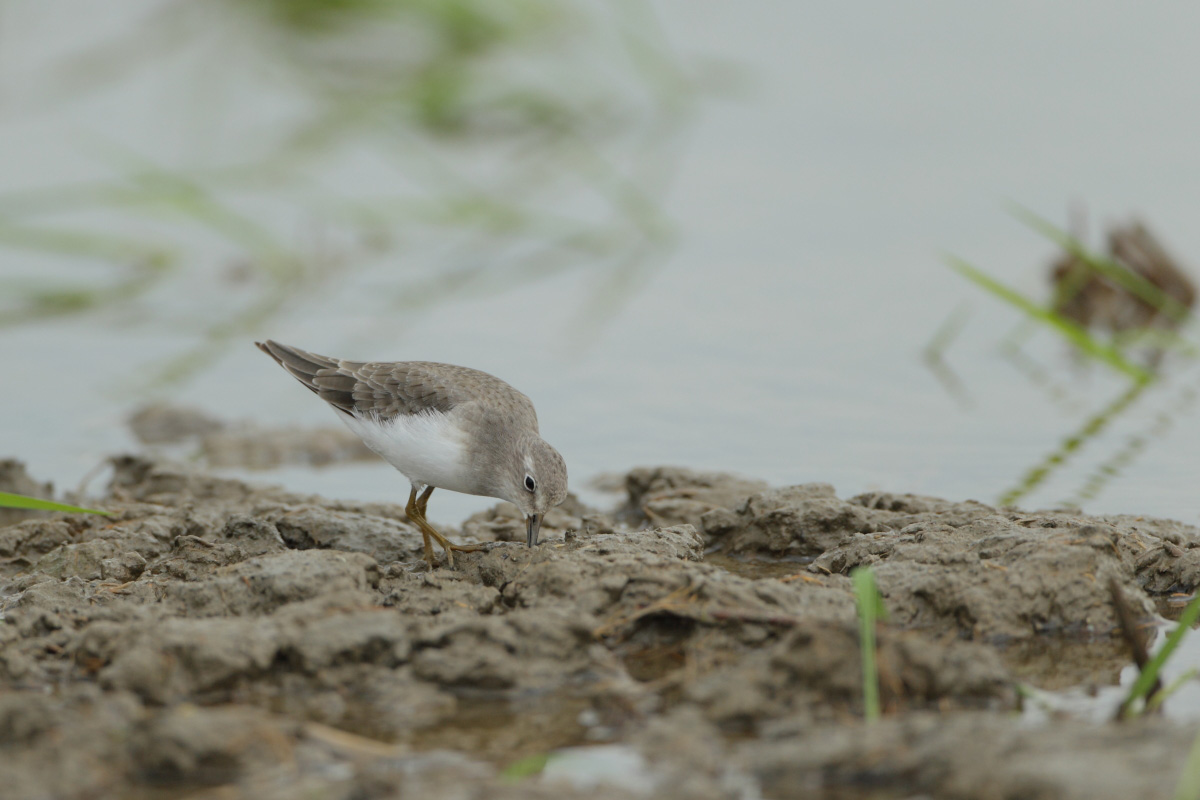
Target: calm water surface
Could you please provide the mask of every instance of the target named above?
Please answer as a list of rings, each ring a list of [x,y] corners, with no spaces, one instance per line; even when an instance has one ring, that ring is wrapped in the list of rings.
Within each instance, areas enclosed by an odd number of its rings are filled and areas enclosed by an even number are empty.
[[[591,309],[604,284],[591,269],[562,270],[508,291],[482,291],[429,305],[380,302],[396,289],[396,272],[447,264],[436,234],[427,232],[402,252],[342,271],[170,391],[145,389],[136,378],[202,339],[206,322],[243,298],[235,275],[239,249],[181,232],[188,261],[212,267],[164,284],[131,308],[0,328],[0,351],[8,367],[0,398],[7,418],[0,453],[26,459],[35,475],[71,487],[105,455],[133,446],[121,420],[142,398],[167,397],[227,418],[298,424],[332,423],[332,415],[249,344],[256,334],[355,359],[424,359],[466,364],[501,375],[535,399],[544,435],[564,453],[576,485],[599,473],[661,462],[733,471],[779,483],[829,481],[843,494],[879,489],[995,501],[1123,392],[1124,378],[1078,364],[1051,332],[1034,332],[1022,348],[1033,368],[1003,356],[999,345],[1020,323],[1019,315],[966,283],[944,266],[943,253],[958,254],[1033,297],[1046,297],[1044,270],[1054,248],[1007,213],[1010,199],[1064,224],[1071,203],[1087,203],[1093,226],[1142,214],[1183,262],[1200,264],[1199,88],[1185,77],[1200,72],[1200,7],[1140,8],[1114,3],[1024,4],[970,8],[947,2],[830,7],[817,14],[786,2],[744,4],[666,0],[652,4],[664,40],[704,87],[692,112],[636,176],[673,228],[670,247],[644,261],[628,298],[597,324]],[[108,89],[56,95],[35,80],[49,58],[130,26],[141,13],[115,21],[83,1],[0,10],[0,185],[13,190],[70,183],[111,173],[104,147],[126,149],[178,169],[237,153],[239,120],[259,114],[276,99],[194,80],[194,68],[141,73]],[[1067,458],[1019,502],[1032,508],[1076,500],[1111,461],[1115,474],[1081,503],[1087,511],[1144,513],[1197,521],[1194,494],[1200,427],[1190,395],[1200,376],[1193,363],[1180,359],[1162,380]],[[261,476],[300,490],[364,499],[402,499],[404,480],[380,463],[322,469],[289,469]],[[368,198],[388,193],[392,178],[353,154],[325,166],[314,182]],[[0,248],[0,278],[81,274],[77,263],[16,247]],[[921,360],[922,349],[958,307],[970,314],[945,356],[954,391]],[[326,246],[319,230],[284,215],[275,230],[299,249]],[[434,517],[453,522],[492,500],[441,497]],[[587,215],[588,202],[566,192],[563,206]],[[105,231],[109,215],[89,211],[81,218]]]

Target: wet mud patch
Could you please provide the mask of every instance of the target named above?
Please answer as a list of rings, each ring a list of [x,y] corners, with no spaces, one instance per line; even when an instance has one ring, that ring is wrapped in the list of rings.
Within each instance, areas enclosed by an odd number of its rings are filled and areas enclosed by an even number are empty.
[[[766,721],[798,713],[811,718],[839,718],[861,713],[861,660],[857,628],[853,625],[807,622],[798,624],[779,640],[689,685],[687,696],[701,706],[708,718],[731,730],[755,731]],[[1012,679],[995,652],[983,646],[961,641],[936,642],[910,633],[887,633],[879,638],[877,656],[882,704],[893,713],[922,708],[988,708],[1007,711],[1017,707],[1017,694]]]
[[[1077,796],[1075,774],[1054,764],[1096,760],[1106,781],[1082,781],[1096,798],[1170,792],[1172,776],[1143,774],[1123,753],[1169,762],[1186,749],[1193,731],[1161,719],[1116,728],[1054,718],[1052,733],[1018,719],[1020,684],[1050,690],[1111,686],[1128,659],[1112,638],[1106,584],[1111,576],[1148,623],[1160,598],[1191,589],[1197,530],[1171,521],[1016,511],[908,495],[874,494],[842,500],[826,485],[770,488],[754,480],[672,468],[637,469],[626,477],[627,500],[608,513],[571,499],[545,519],[542,547],[527,549],[520,515],[504,504],[470,518],[451,538],[482,543],[479,551],[457,554],[457,569],[425,569],[420,538],[398,505],[345,503],[225,479],[142,457],[121,457],[101,505],[115,516],[40,515],[0,527],[0,778],[12,798],[169,797],[216,791],[223,797],[686,797],[717,798],[925,794],[953,796]],[[884,721],[864,728],[860,644],[849,572],[860,565],[875,570],[891,618],[876,631]],[[995,743],[1022,765],[1002,774]]]
[[[705,556],[705,562],[721,568],[735,575],[753,579],[774,578],[786,581],[804,579],[807,573],[807,567],[814,559],[801,557],[784,558],[748,557],[731,556],[720,552],[713,552]]]
[[[903,626],[996,642],[1049,634],[1110,634],[1117,624],[1108,603],[1108,580],[1114,577],[1135,603],[1137,613],[1149,619],[1156,609],[1143,588],[1156,592],[1188,580],[1186,558],[1170,560],[1170,548],[1180,549],[1163,535],[1182,538],[1186,532],[1118,518],[1091,518],[1059,512],[1027,513],[994,509],[978,503],[955,503],[917,496],[875,494],[840,500],[826,484],[771,489],[751,496],[737,508],[712,510],[702,517],[703,531],[715,551],[742,559],[774,556],[811,558],[810,573],[842,576],[861,566],[872,566],[896,622]]]
[[[739,746],[734,759],[745,758],[748,770],[761,777],[763,794],[769,798],[795,797],[811,793],[817,796],[1054,797],[1131,797],[1170,796],[1194,732],[1152,722],[1123,726],[1099,726],[1065,719],[1032,728],[1009,716],[968,712],[954,715],[920,713],[885,720],[879,725],[810,726],[799,720],[785,720],[765,734],[762,741]]]
[[[414,748],[427,751],[446,750],[462,751],[501,768],[514,762],[565,747],[578,746],[589,742],[589,721],[594,729],[600,718],[588,696],[560,690],[547,694],[530,694],[508,697],[471,692],[457,696],[455,711],[433,725],[414,731],[409,741]]]
[[[998,657],[1014,680],[1041,690],[1054,691],[1076,688],[1092,691],[1099,687],[1118,685],[1121,671],[1130,664],[1130,655],[1127,645],[1118,637],[1090,637],[1042,636],[1013,642],[997,649]]]

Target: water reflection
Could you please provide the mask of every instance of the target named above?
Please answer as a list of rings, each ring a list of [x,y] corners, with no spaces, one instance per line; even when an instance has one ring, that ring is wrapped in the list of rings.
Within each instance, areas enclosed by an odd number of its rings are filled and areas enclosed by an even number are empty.
[[[1109,228],[1107,255],[1090,251],[1079,239],[1020,206],[1013,212],[1019,219],[1060,247],[1063,253],[1049,266],[1052,296],[1045,305],[1024,295],[963,260],[950,256],[949,265],[989,295],[1025,313],[1027,319],[1001,342],[1001,353],[1030,384],[1041,389],[1057,405],[1082,418],[1078,427],[998,497],[998,505],[1015,505],[1043,485],[1076,454],[1139,404],[1154,386],[1163,391],[1166,372],[1190,367],[1199,350],[1186,339],[1196,293],[1192,280],[1143,223],[1136,220]],[[1197,389],[1192,382],[1176,390],[1165,408],[1150,416],[1150,422],[1127,436],[1119,448],[1087,473],[1083,483],[1065,502],[1073,507],[1096,497],[1156,439],[1163,437],[1176,418],[1193,407]],[[1069,376],[1079,377],[1079,363],[1072,368],[1044,366],[1023,349],[1037,325],[1056,334],[1070,345],[1074,356],[1108,369],[1126,381],[1118,394],[1093,413],[1074,399]],[[926,348],[925,363],[948,393],[963,403],[968,391],[941,355],[963,329],[967,315],[959,308],[945,321]]]
[[[998,504],[1006,506],[1015,505],[1024,497],[1037,488],[1086,444],[1098,435],[1114,420],[1126,412],[1143,394],[1152,381],[1140,380],[1132,383],[1125,391],[1097,413],[1088,417],[1078,429],[1064,438],[1061,443],[1040,462],[1023,475],[1016,485],[1001,494]]]

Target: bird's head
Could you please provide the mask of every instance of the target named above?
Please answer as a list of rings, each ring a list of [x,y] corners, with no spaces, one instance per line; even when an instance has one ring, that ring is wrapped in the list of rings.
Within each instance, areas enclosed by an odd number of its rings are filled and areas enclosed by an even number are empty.
[[[562,503],[567,497],[567,472],[564,460],[556,450],[536,434],[527,434],[517,442],[516,457],[512,463],[505,497],[525,515],[527,524],[527,544],[531,547],[536,546],[541,522],[546,511]]]

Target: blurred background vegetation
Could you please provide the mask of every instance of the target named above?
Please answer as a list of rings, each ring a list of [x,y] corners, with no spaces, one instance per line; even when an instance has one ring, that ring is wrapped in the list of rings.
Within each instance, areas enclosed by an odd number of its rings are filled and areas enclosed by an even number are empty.
[[[1070,402],[1070,383],[1083,383],[1080,368],[1095,364],[1121,379],[1113,396],[1086,414],[1071,408],[1071,416],[1082,416],[1078,425],[998,496],[997,504],[1014,507],[1063,469],[1078,453],[1124,416],[1145,417],[1109,456],[1088,468],[1082,484],[1061,502],[1078,508],[1099,496],[1155,439],[1161,439],[1180,417],[1191,411],[1199,389],[1194,368],[1200,348],[1195,342],[1193,307],[1197,290],[1187,269],[1174,259],[1140,219],[1110,226],[1107,232],[1108,253],[1094,251],[1082,239],[1082,211],[1076,210],[1075,235],[1018,205],[1012,210],[1015,217],[1062,250],[1047,269],[1051,291],[1045,300],[1027,296],[955,255],[947,258],[950,267],[994,299],[1020,312],[1020,322],[1000,341],[1000,352],[1024,377],[1059,403]],[[960,307],[947,318],[925,349],[924,361],[946,390],[966,403],[966,388],[942,355],[966,325],[968,315]],[[1024,349],[1038,330],[1050,331],[1069,346],[1075,369],[1048,368]],[[1150,388],[1166,382],[1170,396],[1166,405],[1154,412],[1139,411],[1139,403]],[[1172,387],[1168,382],[1171,373],[1182,374],[1183,383]]]
[[[374,277],[363,314],[395,318],[463,294],[495,292],[577,269],[595,274],[574,331],[583,337],[651,272],[672,241],[672,228],[660,206],[698,97],[696,78],[668,46],[651,12],[638,0],[592,4],[559,0],[217,0],[176,0],[123,5],[120,24],[44,58],[27,93],[41,109],[77,104],[167,74],[171,90],[139,120],[97,118],[78,145],[101,169],[99,177],[7,188],[0,197],[0,329],[58,317],[91,315],[96,322],[193,333],[137,386],[142,391],[176,385],[213,362],[232,342],[255,336],[271,320],[321,302],[331,282],[369,271]],[[166,129],[183,125],[192,131],[189,153],[164,159],[131,143],[133,126]],[[3,7],[9,31],[21,28],[21,11]]]

